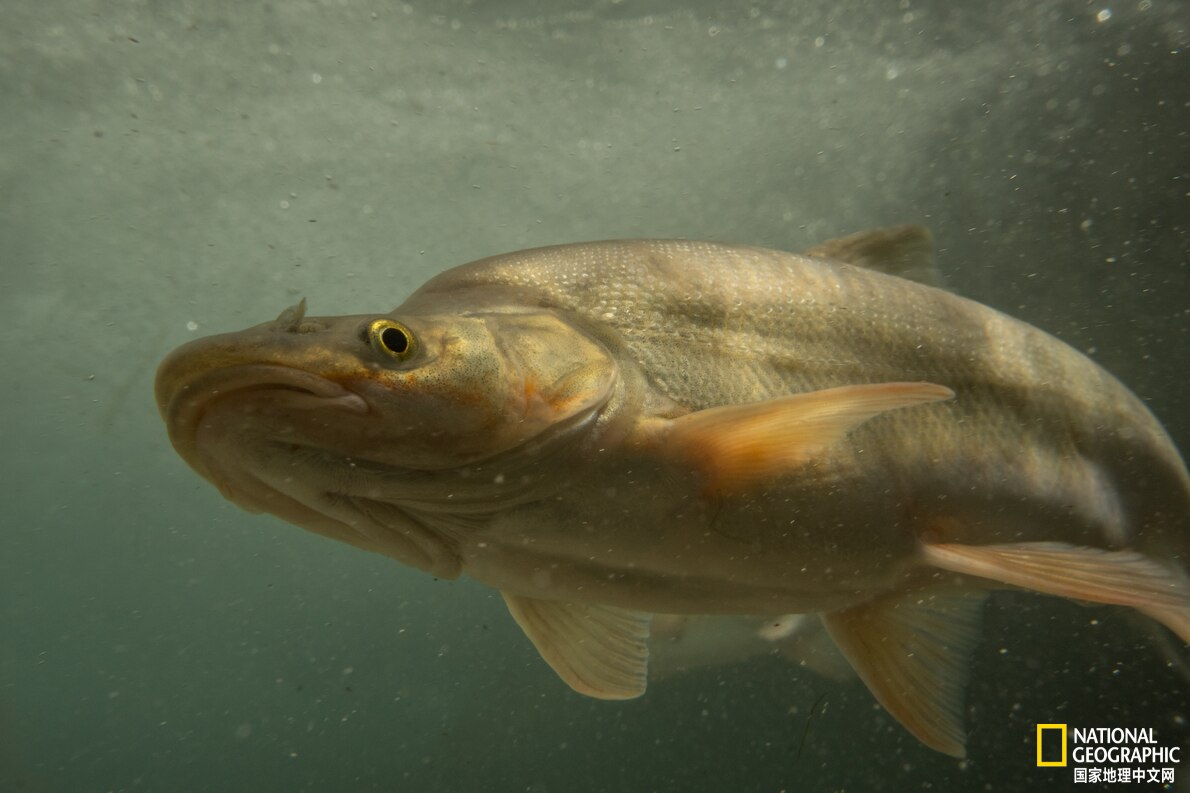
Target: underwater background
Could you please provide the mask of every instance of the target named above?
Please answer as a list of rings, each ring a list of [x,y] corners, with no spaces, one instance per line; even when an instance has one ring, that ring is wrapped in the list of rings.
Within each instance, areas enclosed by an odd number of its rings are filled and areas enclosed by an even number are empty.
[[[1188,744],[1190,703],[1183,647],[1122,612],[1016,592],[993,595],[972,665],[967,761],[930,752],[884,714],[861,683],[826,680],[773,655],[668,677],[632,703],[595,702],[570,692],[538,657],[494,592],[466,580],[444,582],[231,505],[171,451],[150,387],[157,361],[183,341],[268,320],[305,295],[316,315],[387,311],[437,271],[481,256],[544,244],[619,237],[691,237],[796,250],[863,228],[917,221],[935,232],[940,267],[952,289],[1035,324],[1088,353],[1146,399],[1184,452],[1190,441],[1190,6],[1180,0],[726,2],[645,0],[478,2],[4,0],[0,23],[0,791],[1007,791],[1067,789],[1070,770],[1035,767],[1036,723],[1153,727],[1166,744]],[[1176,789],[1190,790],[1190,765],[1181,765]]]

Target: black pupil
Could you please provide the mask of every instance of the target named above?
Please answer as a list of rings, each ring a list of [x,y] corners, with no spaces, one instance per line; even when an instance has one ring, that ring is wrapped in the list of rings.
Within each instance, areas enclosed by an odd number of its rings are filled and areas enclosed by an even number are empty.
[[[409,339],[405,332],[393,327],[389,327],[384,330],[380,336],[381,341],[388,350],[396,354],[403,354],[408,350],[409,344]]]

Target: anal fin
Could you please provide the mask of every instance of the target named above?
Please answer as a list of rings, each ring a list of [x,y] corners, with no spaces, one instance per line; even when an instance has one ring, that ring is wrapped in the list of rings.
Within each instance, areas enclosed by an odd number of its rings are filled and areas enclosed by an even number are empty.
[[[650,614],[613,607],[530,598],[502,593],[511,614],[546,662],[576,692],[599,699],[618,700],[635,698],[644,693],[646,686]]]
[[[978,638],[978,624],[986,593],[979,590],[924,589],[883,599],[821,616],[832,638],[883,707],[925,745],[954,757],[965,757],[964,707],[969,658]]]

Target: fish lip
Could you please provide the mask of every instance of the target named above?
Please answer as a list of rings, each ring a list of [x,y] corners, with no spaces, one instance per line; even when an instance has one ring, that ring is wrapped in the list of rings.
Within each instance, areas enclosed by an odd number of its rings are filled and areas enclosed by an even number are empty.
[[[251,399],[255,393],[267,394],[267,404],[283,412],[337,410],[358,416],[373,413],[365,398],[334,380],[299,368],[267,363],[247,363],[203,370],[193,374],[184,370],[184,364],[171,368],[168,361],[159,372],[157,387],[158,402],[173,446],[194,470],[217,487],[227,499],[252,512],[268,512],[297,525],[371,550],[391,554],[405,563],[441,577],[455,578],[461,569],[457,551],[449,539],[409,514],[394,528],[371,515],[375,510],[360,509],[356,503],[367,498],[357,494],[349,479],[337,479],[333,488],[292,489],[278,483],[276,468],[257,469],[253,464],[253,454],[228,456],[210,451],[205,427],[228,400]],[[255,448],[300,449],[328,460],[341,461],[345,458],[320,444],[303,441],[300,437],[275,437],[268,431],[252,441]],[[223,430],[215,430],[218,445],[227,443]],[[328,509],[319,501],[342,503],[343,508]],[[353,509],[361,514],[357,521],[344,512]]]
[[[286,398],[287,408],[318,408],[335,407],[357,414],[369,413],[368,403],[359,395],[340,384],[323,376],[292,367],[272,364],[241,364],[235,366],[213,369],[189,378],[176,377],[164,366],[157,379],[158,405],[175,449],[191,465],[210,480],[210,473],[197,454],[196,441],[199,427],[211,405],[231,395],[261,390],[291,393]]]

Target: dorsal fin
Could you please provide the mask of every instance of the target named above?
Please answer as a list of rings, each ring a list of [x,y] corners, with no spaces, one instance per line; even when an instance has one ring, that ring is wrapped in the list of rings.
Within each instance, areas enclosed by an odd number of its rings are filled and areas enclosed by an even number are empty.
[[[807,250],[805,255],[843,262],[937,287],[945,288],[934,261],[934,247],[932,235],[926,228],[916,225],[903,225],[864,231],[824,242]]]

